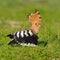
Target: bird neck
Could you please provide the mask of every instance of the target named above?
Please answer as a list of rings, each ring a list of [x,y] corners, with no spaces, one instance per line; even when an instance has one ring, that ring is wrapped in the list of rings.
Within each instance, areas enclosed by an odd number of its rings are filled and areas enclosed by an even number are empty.
[[[32,25],[30,29],[31,29],[33,33],[37,35],[39,31],[39,27],[40,26]]]

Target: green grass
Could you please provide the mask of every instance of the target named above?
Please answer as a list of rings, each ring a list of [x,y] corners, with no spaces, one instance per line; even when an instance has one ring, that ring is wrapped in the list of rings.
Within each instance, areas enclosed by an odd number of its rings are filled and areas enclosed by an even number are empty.
[[[0,0],[0,60],[60,60],[60,0],[13,0],[15,1],[11,0]],[[29,13],[34,12],[35,9],[38,9],[41,14],[42,18],[42,22],[40,30],[38,35],[39,37],[39,45],[35,47],[24,47],[17,45],[9,46],[7,45],[10,40],[10,39],[6,37],[7,34],[16,32],[16,31],[29,28],[30,26],[29,22],[28,21],[28,17]]]

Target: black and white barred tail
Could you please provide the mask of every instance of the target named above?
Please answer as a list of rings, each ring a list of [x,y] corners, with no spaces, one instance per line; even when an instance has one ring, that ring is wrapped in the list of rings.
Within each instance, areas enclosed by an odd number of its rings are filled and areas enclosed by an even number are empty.
[[[33,33],[32,30],[21,30],[23,31],[14,32],[16,33],[7,35],[8,37],[12,39],[8,44],[9,45],[14,44],[18,44],[22,45],[24,42],[24,45],[28,45],[26,46],[31,45],[32,46],[33,45],[37,45],[38,43],[38,36]]]
[[[10,34],[6,36],[10,38],[11,38],[11,39],[15,37],[11,34]]]

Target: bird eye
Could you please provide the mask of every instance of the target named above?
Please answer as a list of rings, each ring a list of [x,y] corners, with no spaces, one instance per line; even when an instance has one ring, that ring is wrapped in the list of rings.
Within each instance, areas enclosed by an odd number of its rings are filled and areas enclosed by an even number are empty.
[[[37,25],[37,23],[34,24]]]
[[[38,17],[41,19],[43,17]]]

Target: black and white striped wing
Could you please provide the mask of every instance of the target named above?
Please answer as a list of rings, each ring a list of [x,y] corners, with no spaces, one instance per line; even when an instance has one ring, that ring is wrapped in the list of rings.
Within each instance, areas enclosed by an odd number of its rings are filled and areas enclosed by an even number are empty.
[[[38,37],[36,35],[35,36],[31,30],[21,30],[23,31],[14,32],[16,33],[12,34],[13,37],[11,42],[9,44],[13,43],[11,44],[15,43],[14,42],[21,45],[22,45],[24,42],[26,46],[26,44],[29,45],[31,44],[32,46],[33,44],[37,45],[38,41],[37,42]],[[10,34],[10,36],[11,36],[11,35]]]
[[[14,32],[14,37],[19,38],[21,38],[33,36],[33,34],[31,30],[21,30],[23,31],[19,31],[15,33]]]

